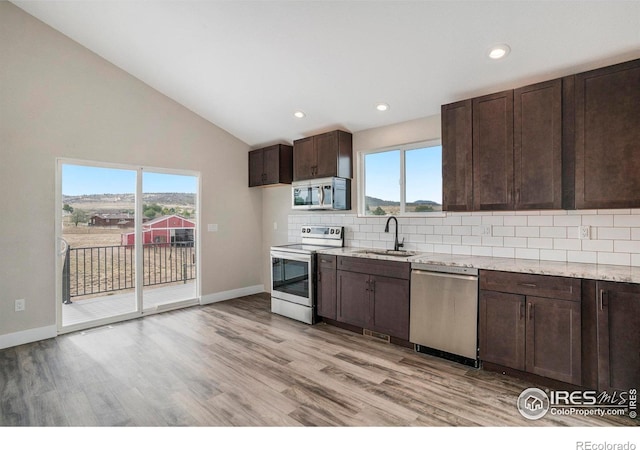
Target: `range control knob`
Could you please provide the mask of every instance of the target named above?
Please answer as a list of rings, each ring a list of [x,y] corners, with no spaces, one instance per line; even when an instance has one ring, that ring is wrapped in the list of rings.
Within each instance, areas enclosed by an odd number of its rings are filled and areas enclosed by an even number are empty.
[[[338,228],[335,230],[335,234],[340,234],[341,232],[341,230],[342,229]]]
[[[309,229],[308,227],[306,230],[307,233],[310,233],[311,231],[310,227]]]
[[[334,234],[335,232],[335,230],[334,229],[330,229],[330,234]]]

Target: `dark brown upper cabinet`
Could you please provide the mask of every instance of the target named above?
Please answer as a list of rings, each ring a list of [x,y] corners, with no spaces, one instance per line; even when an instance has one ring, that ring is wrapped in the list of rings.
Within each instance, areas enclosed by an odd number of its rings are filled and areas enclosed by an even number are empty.
[[[472,127],[473,139],[472,149],[473,155],[473,198],[474,210],[514,210],[513,179],[514,168],[513,137],[513,91],[510,90],[473,99],[472,104],[473,123]]]
[[[558,79],[521,88],[514,90],[514,167],[515,209],[561,209],[562,202],[562,79]]]
[[[292,180],[293,170],[292,146],[279,144],[255,150],[249,152],[249,187],[273,185],[276,184],[291,184]]]
[[[442,123],[442,141],[443,145],[442,164],[443,190],[443,211],[473,211],[473,187],[472,170],[473,166],[472,153],[472,103],[470,99],[446,105],[442,105],[441,109]]]
[[[575,75],[575,205],[577,209],[602,208],[640,208],[640,60],[636,60]]]
[[[332,177],[352,178],[352,134],[339,130],[305,138],[294,141],[293,150],[293,181],[319,178]]]

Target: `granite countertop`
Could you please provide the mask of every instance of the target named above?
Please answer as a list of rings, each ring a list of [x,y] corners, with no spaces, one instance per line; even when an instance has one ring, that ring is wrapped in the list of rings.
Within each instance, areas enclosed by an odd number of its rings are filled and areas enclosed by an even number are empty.
[[[640,283],[640,267],[567,262],[490,257],[418,252],[414,255],[402,257],[364,253],[380,249],[372,249],[349,247],[322,250],[318,253],[341,256],[347,256],[415,263],[437,264],[446,266],[469,267],[478,269],[537,274],[619,282]]]

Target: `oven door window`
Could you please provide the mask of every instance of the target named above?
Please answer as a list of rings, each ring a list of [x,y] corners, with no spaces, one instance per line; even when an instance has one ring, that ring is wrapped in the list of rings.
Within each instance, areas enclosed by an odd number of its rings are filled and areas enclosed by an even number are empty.
[[[273,290],[305,298],[309,298],[309,263],[304,261],[298,261],[284,258],[272,257],[273,277]]]

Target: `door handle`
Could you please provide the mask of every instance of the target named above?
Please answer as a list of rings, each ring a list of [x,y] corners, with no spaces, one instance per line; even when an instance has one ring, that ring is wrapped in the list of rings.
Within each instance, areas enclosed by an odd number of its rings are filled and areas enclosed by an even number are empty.
[[[372,285],[371,290],[373,292],[375,292],[375,280],[373,280],[371,281]]]
[[[530,321],[533,320],[534,314],[534,306],[532,303],[528,303],[528,317]]]
[[[534,288],[537,288],[537,285],[533,283],[518,283],[519,286]]]
[[[370,290],[370,282],[371,281],[367,280],[364,282],[366,283],[366,287],[365,290],[368,291]]]
[[[600,310],[603,311],[605,307],[608,307],[608,294],[606,290],[602,289],[600,291],[599,300],[600,306]]]

